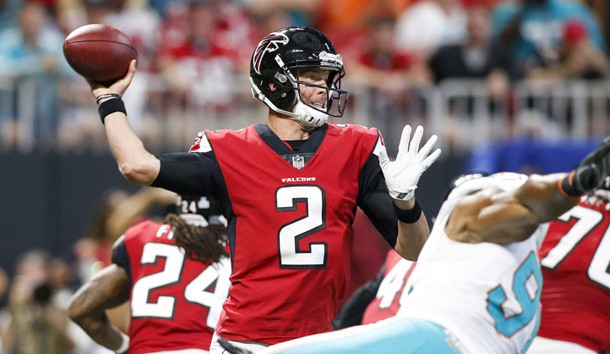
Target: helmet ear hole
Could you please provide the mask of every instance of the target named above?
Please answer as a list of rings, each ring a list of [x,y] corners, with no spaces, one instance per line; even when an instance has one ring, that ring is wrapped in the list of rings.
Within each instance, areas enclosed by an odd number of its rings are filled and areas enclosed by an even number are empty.
[[[270,90],[269,99],[274,102],[277,107],[283,110],[288,110],[296,104],[297,99],[295,90],[290,88],[279,86],[273,91]]]
[[[263,94],[278,108],[284,110],[288,110],[296,104],[297,100],[297,94],[295,89],[291,86],[289,86],[274,79],[266,77],[260,78],[260,83],[258,86]]]

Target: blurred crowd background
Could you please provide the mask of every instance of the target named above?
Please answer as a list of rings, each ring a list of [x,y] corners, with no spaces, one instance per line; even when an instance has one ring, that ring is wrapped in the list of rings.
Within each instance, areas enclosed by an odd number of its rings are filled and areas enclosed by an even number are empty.
[[[610,72],[607,47],[610,7],[605,1],[547,0],[137,0],[0,0],[0,139],[2,151],[107,152],[91,96],[83,79],[74,73],[63,58],[62,45],[65,36],[79,26],[91,23],[111,24],[131,37],[139,52],[138,73],[126,99],[131,123],[153,151],[187,148],[198,129],[238,128],[261,119],[263,106],[251,99],[247,73],[251,51],[263,35],[285,25],[312,25],[328,35],[344,58],[347,75],[344,84],[351,94],[345,122],[380,127],[391,147],[405,122],[425,124],[429,132],[439,134],[444,147],[459,151],[524,135],[548,139],[568,137],[579,139],[607,132],[608,79]]]
[[[112,243],[127,226],[142,218],[163,215],[168,197],[147,189],[137,190],[121,179],[109,152],[94,101],[84,80],[70,69],[62,54],[63,39],[75,28],[90,23],[110,24],[130,36],[138,49],[138,73],[125,97],[130,123],[152,152],[187,150],[199,130],[237,128],[264,121],[266,107],[251,97],[248,76],[250,54],[262,36],[285,25],[310,25],[326,33],[343,56],[347,73],[342,86],[351,93],[345,117],[332,121],[379,127],[392,155],[404,124],[423,125],[427,134],[437,134],[444,153],[440,161],[423,177],[418,194],[429,217],[435,214],[448,182],[462,171],[494,171],[549,172],[567,170],[610,132],[610,60],[607,53],[610,36],[610,4],[603,0],[43,0],[0,0],[0,201],[4,207],[0,221],[4,234],[0,265],[0,331],[2,338],[0,353],[95,353],[97,349],[60,314],[73,290],[94,271],[108,262]],[[387,248],[383,243],[371,244],[372,226],[359,216],[356,249],[352,289],[376,273]]]

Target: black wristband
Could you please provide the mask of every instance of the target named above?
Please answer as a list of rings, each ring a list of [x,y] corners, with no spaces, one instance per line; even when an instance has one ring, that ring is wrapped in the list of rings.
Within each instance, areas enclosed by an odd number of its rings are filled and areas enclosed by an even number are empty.
[[[582,195],[584,191],[581,191],[574,185],[573,180],[575,175],[575,171],[572,171],[570,174],[559,181],[558,186],[560,191],[564,196],[572,198],[574,197],[578,197]]]
[[[126,114],[126,111],[124,103],[121,99],[115,98],[103,102],[99,105],[98,110],[99,115],[101,120],[103,124],[106,117],[111,114],[117,112],[121,112]]]
[[[422,210],[421,206],[417,200],[415,200],[415,204],[413,208],[409,210],[399,209],[393,202],[394,209],[397,217],[400,222],[407,223],[413,223],[417,222],[420,218],[422,214]]]

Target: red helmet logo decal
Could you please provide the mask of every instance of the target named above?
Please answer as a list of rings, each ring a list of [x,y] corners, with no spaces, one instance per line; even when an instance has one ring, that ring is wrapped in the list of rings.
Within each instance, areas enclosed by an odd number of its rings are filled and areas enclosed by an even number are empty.
[[[263,56],[268,52],[273,52],[279,49],[280,45],[286,45],[289,41],[288,37],[284,34],[279,32],[272,32],[263,38],[255,49],[254,54],[252,60],[252,64],[254,69],[257,74],[260,74],[260,67]]]

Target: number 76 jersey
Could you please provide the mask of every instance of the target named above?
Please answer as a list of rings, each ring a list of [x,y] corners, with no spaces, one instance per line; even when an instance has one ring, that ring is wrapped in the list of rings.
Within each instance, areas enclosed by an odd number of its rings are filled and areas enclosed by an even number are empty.
[[[580,203],[551,223],[539,252],[544,280],[544,286],[542,292],[542,323],[538,335],[545,338],[576,343],[588,348],[597,353],[610,353],[610,210],[608,203],[596,198],[583,198]]]
[[[129,333],[130,341],[129,352],[133,354],[172,351],[186,349],[198,349],[208,351],[215,326],[228,293],[230,269],[229,259],[225,257],[218,263],[208,264],[193,260],[187,257],[182,249],[175,245],[171,225],[145,221],[130,228],[114,247],[112,262],[126,269],[131,279],[131,321]]]

